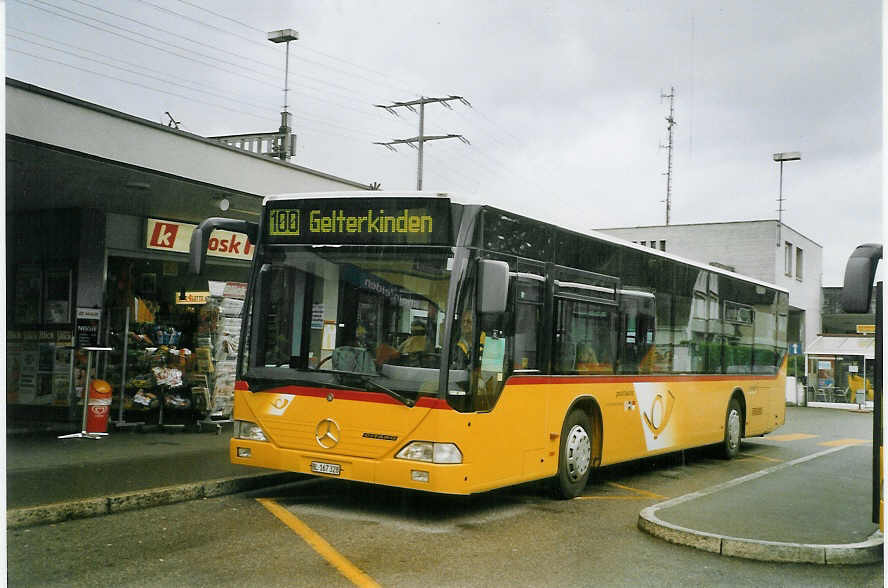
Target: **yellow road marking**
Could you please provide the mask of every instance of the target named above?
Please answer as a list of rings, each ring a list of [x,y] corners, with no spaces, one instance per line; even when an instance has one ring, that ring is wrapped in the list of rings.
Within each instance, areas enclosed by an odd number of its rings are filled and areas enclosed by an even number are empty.
[[[807,439],[814,438],[818,436],[818,435],[799,433],[794,434],[772,435],[767,435],[766,439],[776,441],[791,441]]]
[[[739,454],[744,458],[750,458],[757,459],[770,462],[782,462],[782,460],[765,456],[745,453]]]
[[[607,484],[617,488],[635,493],[635,496],[580,496],[576,499],[590,500],[592,499],[599,500],[640,500],[652,498],[655,499],[665,499],[669,497],[660,495],[647,491],[626,486],[613,482],[608,482]]]
[[[350,562],[336,550],[325,540],[289,511],[274,501],[266,498],[255,499],[286,525],[301,536],[315,551],[323,557],[341,573],[357,586],[366,587],[379,587],[379,584]]]
[[[862,445],[871,444],[872,440],[859,439],[851,438],[842,439],[826,442],[819,443],[818,445],[825,446],[839,446],[858,445]]]

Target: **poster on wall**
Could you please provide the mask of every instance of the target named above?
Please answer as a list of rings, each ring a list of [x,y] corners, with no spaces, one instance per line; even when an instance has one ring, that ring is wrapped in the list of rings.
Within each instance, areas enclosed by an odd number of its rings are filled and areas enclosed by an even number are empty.
[[[22,345],[21,341],[8,340],[7,343],[7,353],[6,360],[7,372],[6,376],[7,402],[14,404],[19,402],[19,396],[18,392],[19,386],[19,382],[22,369]]]
[[[37,376],[36,372],[22,372],[19,377],[17,394],[19,404],[31,404],[35,401],[37,393]]]
[[[43,372],[50,372],[54,371],[55,357],[55,342],[40,341],[38,349],[38,371]]]
[[[46,272],[45,289],[44,322],[52,324],[62,324],[71,322],[71,271],[67,269],[54,269]]]
[[[66,406],[70,404],[69,393],[70,376],[66,373],[62,374],[58,373],[54,373],[52,380],[52,388],[53,404],[60,406]]]
[[[40,267],[32,266],[24,266],[18,268],[16,272],[14,298],[15,302],[14,309],[14,323],[19,324],[32,324],[40,322],[40,303],[42,299],[42,272]]]

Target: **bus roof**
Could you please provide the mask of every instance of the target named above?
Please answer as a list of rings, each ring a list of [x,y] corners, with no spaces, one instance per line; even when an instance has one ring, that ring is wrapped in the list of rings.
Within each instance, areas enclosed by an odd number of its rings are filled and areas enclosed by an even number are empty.
[[[350,191],[290,193],[267,195],[263,200],[263,206],[274,201],[297,200],[311,198],[368,198],[376,197],[399,198],[436,197],[449,199],[451,203],[466,205],[472,204],[505,212],[554,227],[590,237],[619,246],[637,250],[680,263],[738,279],[788,294],[788,289],[776,284],[679,256],[647,247],[595,230],[561,225],[505,210],[494,206],[473,201],[463,200],[453,193],[436,191],[376,191],[354,190]]]

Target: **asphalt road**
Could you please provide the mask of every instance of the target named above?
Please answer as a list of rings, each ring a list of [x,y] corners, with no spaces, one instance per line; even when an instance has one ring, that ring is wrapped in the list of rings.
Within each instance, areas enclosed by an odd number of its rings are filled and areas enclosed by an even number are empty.
[[[791,440],[754,439],[744,442],[741,458],[727,463],[699,450],[604,469],[579,500],[561,501],[548,498],[537,483],[466,498],[429,495],[331,480],[312,479],[254,494],[235,495],[8,532],[8,581],[10,586],[220,586],[348,586],[353,584],[392,586],[681,586],[883,586],[883,565],[835,566],[766,563],[726,557],[668,543],[637,530],[638,511],[660,501],[712,486],[780,462],[822,451],[824,442],[870,435],[872,416],[809,409],[794,411],[790,423],[778,432]],[[848,448],[833,470],[835,484],[869,466],[862,448]],[[843,513],[810,512],[810,517],[833,517],[840,525]],[[849,502],[867,504],[868,497],[848,496]],[[712,518],[701,508],[702,523]]]

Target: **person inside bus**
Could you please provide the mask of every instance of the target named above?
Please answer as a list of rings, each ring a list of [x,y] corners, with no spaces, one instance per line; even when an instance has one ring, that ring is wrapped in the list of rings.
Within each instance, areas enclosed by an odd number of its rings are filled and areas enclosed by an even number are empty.
[[[411,325],[411,335],[399,345],[398,350],[399,354],[426,353],[431,351],[431,347],[426,334],[426,325],[421,319],[415,319]]]
[[[470,366],[472,346],[473,324],[472,312],[464,312],[460,324],[460,336],[454,350],[454,356],[451,361],[455,369],[466,369]]]

